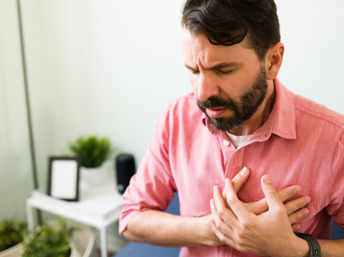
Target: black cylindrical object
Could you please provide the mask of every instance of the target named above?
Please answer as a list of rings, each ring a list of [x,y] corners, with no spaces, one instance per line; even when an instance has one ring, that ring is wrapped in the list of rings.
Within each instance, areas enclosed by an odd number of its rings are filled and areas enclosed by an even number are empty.
[[[119,154],[116,159],[116,168],[117,182],[118,190],[120,194],[123,194],[127,187],[128,187],[131,177],[136,173],[134,156],[131,154],[122,153],[124,154]]]

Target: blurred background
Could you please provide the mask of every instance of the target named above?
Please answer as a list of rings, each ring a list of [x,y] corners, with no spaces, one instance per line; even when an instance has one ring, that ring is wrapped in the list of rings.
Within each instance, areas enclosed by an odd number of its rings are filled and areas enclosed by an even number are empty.
[[[191,90],[181,51],[181,27],[180,22],[183,0],[168,1],[164,0],[21,0],[26,62],[39,185],[46,186],[49,155],[68,154],[68,143],[81,135],[95,134],[108,137],[119,151],[133,153],[138,165],[152,137],[155,122],[169,102]],[[344,113],[344,84],[342,77],[344,66],[344,18],[342,13],[344,2],[340,0],[321,1],[317,0],[276,0],[281,27],[282,40],[286,48],[284,60],[279,78],[291,90],[323,104],[340,113]],[[27,123],[17,9],[15,0],[0,0],[0,207],[0,219],[7,217],[26,219],[25,208],[25,199],[29,197],[33,188],[32,169],[30,157],[29,135]],[[113,161],[108,164],[110,174],[113,169]]]

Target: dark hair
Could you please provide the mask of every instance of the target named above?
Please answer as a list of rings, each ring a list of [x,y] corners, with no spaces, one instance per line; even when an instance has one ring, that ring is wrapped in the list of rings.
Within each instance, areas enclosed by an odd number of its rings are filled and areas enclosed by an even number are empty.
[[[182,23],[191,33],[204,35],[208,38],[209,42],[215,45],[225,45],[227,46],[239,43],[247,36],[247,46],[255,51],[259,59],[263,60],[269,48],[280,41],[280,32],[276,6],[273,0],[187,0],[184,6],[183,12]]]

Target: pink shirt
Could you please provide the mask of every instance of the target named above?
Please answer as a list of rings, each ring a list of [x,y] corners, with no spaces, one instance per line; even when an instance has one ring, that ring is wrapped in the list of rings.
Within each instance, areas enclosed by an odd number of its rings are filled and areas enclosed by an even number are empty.
[[[131,218],[140,212],[151,209],[165,210],[174,195],[173,191],[179,193],[181,215],[199,217],[210,213],[209,201],[213,195],[213,185],[223,186],[226,177],[232,178],[245,166],[251,170],[250,177],[238,194],[241,200],[245,202],[256,201],[264,197],[260,183],[261,176],[267,173],[277,190],[296,184],[302,187],[301,195],[310,195],[312,201],[308,207],[312,214],[300,222],[301,227],[300,232],[310,233],[317,238],[330,238],[332,216],[336,223],[344,228],[344,117],[316,103],[288,91],[279,81],[275,79],[276,99],[273,109],[267,121],[237,149],[232,145],[226,133],[215,130],[207,123],[205,117],[196,104],[193,94],[186,95],[171,104],[157,123],[154,137],[144,158],[123,197],[123,207],[119,230],[121,234]],[[227,246],[213,247],[205,246],[183,247],[179,256],[256,256],[251,254],[241,253]]]

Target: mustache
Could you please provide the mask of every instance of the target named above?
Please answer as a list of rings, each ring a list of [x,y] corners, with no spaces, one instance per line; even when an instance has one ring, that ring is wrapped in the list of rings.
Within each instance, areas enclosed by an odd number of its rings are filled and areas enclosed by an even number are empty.
[[[233,108],[234,105],[230,99],[223,99],[219,97],[213,96],[204,101],[201,101],[197,99],[197,103],[199,107],[200,108],[204,110],[204,109],[209,108],[211,109],[220,107],[223,108]]]

